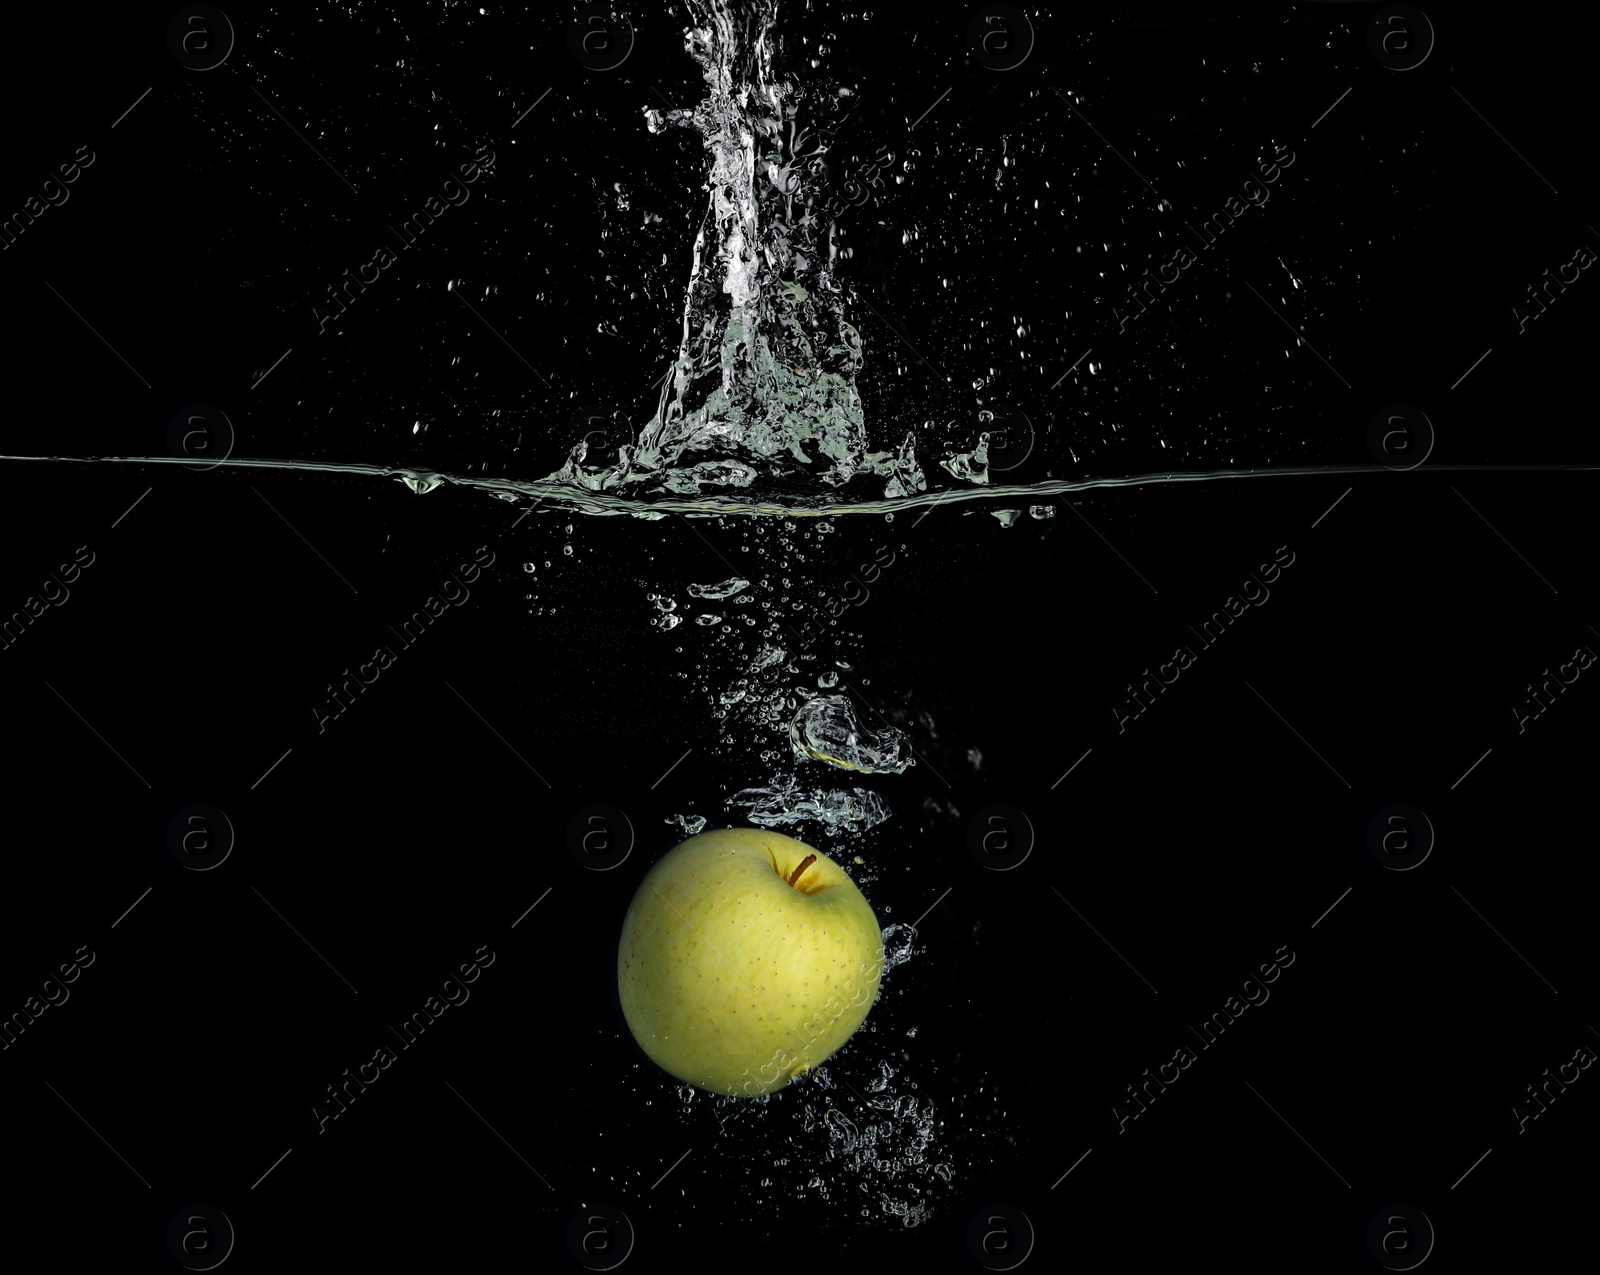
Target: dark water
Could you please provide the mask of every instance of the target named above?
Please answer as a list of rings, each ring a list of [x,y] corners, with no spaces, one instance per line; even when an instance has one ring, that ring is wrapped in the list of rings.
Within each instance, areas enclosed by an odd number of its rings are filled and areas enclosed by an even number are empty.
[[[2,254],[8,457],[164,457],[177,463],[5,461],[12,814],[4,1010],[31,1023],[4,1052],[20,1198],[54,1256],[166,1268],[165,1227],[192,1203],[222,1210],[238,1233],[228,1270],[415,1258],[568,1261],[572,1220],[620,1209],[636,1233],[624,1270],[810,1255],[835,1266],[968,1262],[973,1219],[1038,1262],[1209,1254],[1245,1269],[1344,1269],[1368,1261],[1367,1224],[1397,1203],[1427,1215],[1438,1252],[1540,1257],[1577,1238],[1575,1157],[1596,1118],[1576,1049],[1595,1038],[1596,943],[1582,855],[1593,840],[1593,531],[1587,392],[1593,205],[1584,31],[1542,32],[1530,51],[1504,16],[1438,14],[1428,60],[1398,71],[1368,50],[1369,6],[1318,4],[1197,15],[1179,8],[1033,12],[1029,57],[1006,72],[984,67],[964,10],[927,16],[781,8],[763,54],[731,71],[798,106],[758,147],[801,176],[751,179],[772,363],[714,364],[729,318],[705,139],[665,118],[713,96],[684,43],[685,7],[636,10],[627,61],[569,52],[561,11],[230,10],[237,43],[220,68],[187,70],[162,45],[168,12],[138,8],[62,33],[43,19],[13,40],[11,208],[52,199]],[[781,825],[851,866],[900,956],[864,1029],[814,1080],[742,1109],[684,1093],[633,1045],[615,997],[615,934],[638,879],[692,825],[745,823],[748,788],[890,818]],[[914,764],[866,774],[796,754],[789,723],[825,695]],[[723,387],[733,431],[652,470],[640,439],[673,401],[690,417]],[[631,853],[612,868],[568,852],[568,821],[595,804],[626,815]],[[170,820],[196,802],[226,813],[235,845],[221,864],[166,844]],[[408,1049],[390,1031],[486,947],[473,992]],[[399,1056],[334,1120],[325,1090],[389,1043]],[[96,953],[59,1006],[26,1007],[81,944]],[[826,418],[772,406],[798,384],[835,386]],[[1029,854],[1015,867],[982,839],[993,815]]]

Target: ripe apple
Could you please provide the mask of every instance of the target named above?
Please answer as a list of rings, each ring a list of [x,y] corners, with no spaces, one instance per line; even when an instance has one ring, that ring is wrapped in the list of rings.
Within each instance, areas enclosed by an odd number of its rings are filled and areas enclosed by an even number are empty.
[[[640,883],[623,923],[617,964],[621,1006],[632,1034],[646,1054],[668,1073],[697,1087],[728,1096],[755,1096],[781,1088],[837,1051],[863,1022],[878,993],[883,963],[882,933],[868,901],[838,863],[793,838],[759,828],[733,828],[694,835],[661,857]]]

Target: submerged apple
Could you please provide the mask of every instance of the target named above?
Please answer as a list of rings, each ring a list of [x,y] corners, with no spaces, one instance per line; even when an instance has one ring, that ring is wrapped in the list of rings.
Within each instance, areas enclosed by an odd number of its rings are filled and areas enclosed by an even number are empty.
[[[643,1051],[668,1073],[699,1088],[729,1096],[756,1096],[785,1086],[797,1075],[817,1066],[842,1046],[863,1022],[878,993],[884,957],[880,927],[864,895],[837,863],[793,838],[760,829],[729,829],[702,833],[678,845],[654,865],[640,884],[624,920],[618,958],[618,983],[624,1018]]]

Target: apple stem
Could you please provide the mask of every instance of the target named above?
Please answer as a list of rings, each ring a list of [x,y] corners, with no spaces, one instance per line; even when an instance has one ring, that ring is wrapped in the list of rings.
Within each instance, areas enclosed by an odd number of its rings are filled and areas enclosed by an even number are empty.
[[[794,886],[799,878],[811,864],[815,862],[816,858],[816,854],[808,854],[788,879],[788,884]]]

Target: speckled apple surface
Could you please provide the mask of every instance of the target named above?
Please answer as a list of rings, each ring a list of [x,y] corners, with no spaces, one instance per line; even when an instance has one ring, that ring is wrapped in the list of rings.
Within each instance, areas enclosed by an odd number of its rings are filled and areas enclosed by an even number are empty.
[[[618,982],[623,1013],[635,1038],[648,1056],[670,1074],[708,1092],[753,1097],[780,1088],[833,1054],[861,1026],[879,992],[883,955],[881,930],[865,897],[839,864],[798,840],[758,828],[703,832],[678,845],[653,866],[640,884],[624,920],[618,958]],[[788,879],[810,854],[816,858],[791,885]]]

